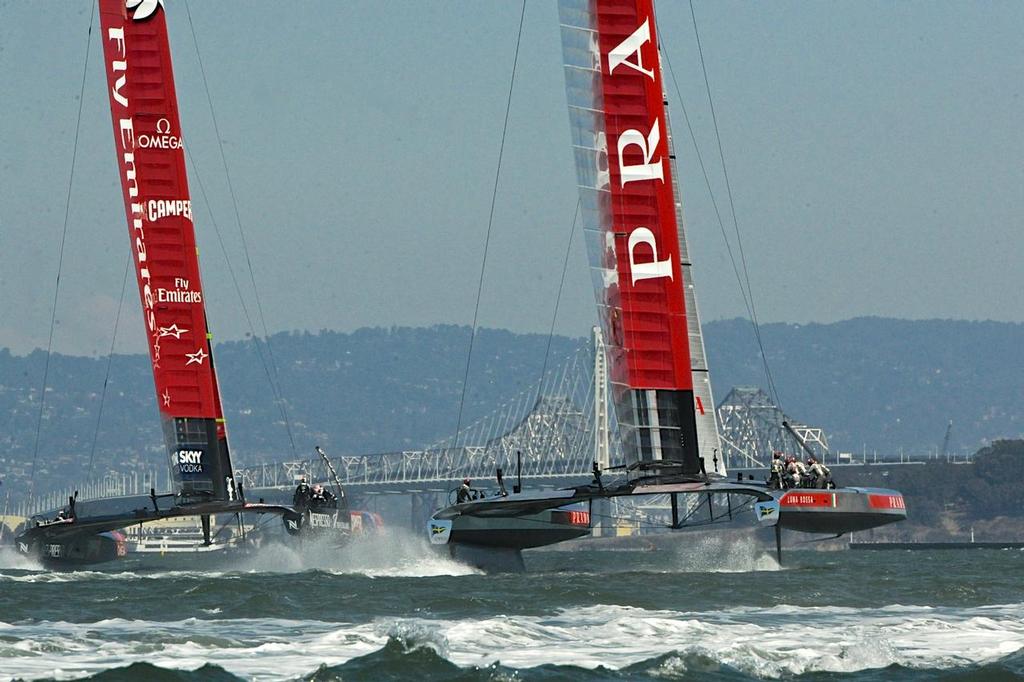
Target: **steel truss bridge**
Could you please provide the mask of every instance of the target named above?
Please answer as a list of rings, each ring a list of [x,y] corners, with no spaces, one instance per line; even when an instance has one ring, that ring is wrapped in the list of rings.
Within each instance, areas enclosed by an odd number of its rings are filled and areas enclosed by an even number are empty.
[[[438,493],[451,490],[462,478],[471,478],[477,487],[494,488],[496,469],[502,468],[508,490],[516,482],[519,461],[524,487],[559,487],[589,481],[595,460],[604,468],[622,462],[614,435],[615,426],[609,406],[604,348],[600,332],[595,328],[592,340],[534,386],[486,417],[462,429],[459,434],[424,449],[352,456],[328,453],[341,483],[356,494]],[[822,429],[791,422],[760,388],[734,388],[717,408],[723,449],[728,469],[756,470],[765,468],[774,448],[795,452],[799,447],[792,435],[794,431],[816,452],[828,455],[828,442]],[[299,479],[327,482],[327,472],[322,460],[314,456],[305,460],[268,463],[236,469],[235,475],[252,498],[263,490],[292,490]],[[127,475],[74,487],[37,498],[33,504],[19,505],[18,511],[29,514],[54,509],[65,503],[75,489],[82,491],[81,499],[147,493],[157,476],[152,472],[140,476]]]
[[[511,489],[518,475],[531,487],[561,486],[580,482],[592,473],[596,438],[608,438],[594,428],[595,402],[605,398],[604,389],[595,391],[591,366],[594,353],[590,348],[582,348],[562,367],[550,375],[541,387],[528,390],[484,419],[472,424],[455,436],[425,449],[355,456],[328,454],[341,483],[353,492],[366,494],[432,492],[449,491],[464,477],[479,482],[490,481],[483,487],[493,487],[497,468],[503,469],[507,488]],[[293,488],[301,476],[310,481],[326,481],[326,467],[318,457],[305,460],[262,464],[236,470],[236,476],[249,491],[272,488]]]
[[[721,439],[727,467],[731,469],[767,468],[776,449],[801,456],[804,451],[810,451],[821,461],[829,461],[830,449],[823,429],[798,422],[788,417],[763,390],[757,387],[734,387],[726,396],[717,408]]]

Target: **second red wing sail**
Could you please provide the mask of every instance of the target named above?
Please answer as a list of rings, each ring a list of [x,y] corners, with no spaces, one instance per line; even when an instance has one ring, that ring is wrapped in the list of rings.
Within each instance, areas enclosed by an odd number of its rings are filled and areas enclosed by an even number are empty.
[[[204,305],[182,139],[165,18],[161,3],[147,0],[128,9],[124,0],[98,0],[115,148],[157,396],[174,481],[187,500],[234,499],[234,487]]]

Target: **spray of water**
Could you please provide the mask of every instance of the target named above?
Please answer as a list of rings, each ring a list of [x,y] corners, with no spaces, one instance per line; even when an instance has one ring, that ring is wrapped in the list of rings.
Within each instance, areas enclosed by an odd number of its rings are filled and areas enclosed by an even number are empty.
[[[0,569],[35,570],[42,570],[41,564],[37,561],[25,555],[19,553],[11,547],[0,547]]]
[[[694,534],[691,539],[678,545],[675,565],[683,572],[726,573],[737,573],[782,570],[774,557],[753,537],[748,534]]]
[[[237,570],[256,572],[278,572],[287,573],[320,570],[336,574],[361,574],[373,577],[420,577],[446,575],[453,576],[476,574],[476,570],[453,560],[436,550],[422,537],[404,529],[386,529],[372,535],[356,539],[341,547],[335,547],[324,543],[308,542],[301,544],[272,543],[265,545],[253,556],[238,565]]]

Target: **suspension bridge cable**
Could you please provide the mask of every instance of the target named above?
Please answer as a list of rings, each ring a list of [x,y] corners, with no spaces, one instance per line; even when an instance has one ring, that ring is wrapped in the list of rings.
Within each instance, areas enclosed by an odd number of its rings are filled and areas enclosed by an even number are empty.
[[[247,265],[259,319],[263,333],[263,342],[266,346],[273,377],[270,381],[272,390],[280,405],[293,454],[296,455],[296,447],[281,387],[277,364],[273,352],[269,334],[255,278],[247,242],[240,217],[238,204],[225,154],[204,66],[193,22],[191,16],[189,2],[186,0],[184,4],[195,49],[220,155],[233,208],[234,216],[240,237]],[[253,330],[254,341],[259,345],[259,339]]]
[[[453,447],[457,447],[462,421],[465,400],[478,322],[478,318],[490,241],[491,237],[504,148],[506,139],[511,106],[526,9],[526,0],[523,0],[506,104],[504,120],[491,201],[487,228],[474,311],[473,321],[459,405],[456,429],[453,441]]]
[[[59,249],[58,265],[52,306],[47,349],[44,365],[44,369],[38,417],[36,427],[31,465],[28,498],[31,499],[33,494],[42,423],[45,407],[46,392],[56,319],[57,304],[59,296],[61,274],[69,220],[70,204],[79,142],[85,85],[91,45],[91,37],[95,16],[95,4],[91,4],[90,22],[87,34],[86,48],[81,80],[76,125],[73,146],[73,150],[66,197],[64,218]]]
[[[92,480],[94,460],[105,402],[111,370],[113,356],[127,284],[129,272],[135,256],[129,252],[126,262],[119,301],[114,324],[110,347],[107,357],[106,370],[97,415],[96,425],[87,468],[86,483]]]
[[[750,300],[750,309],[756,338],[769,384],[769,389],[774,399],[776,405],[781,405],[766,355],[760,331],[760,327],[749,276],[749,272],[742,243],[741,235],[723,147],[703,52],[693,4],[693,0],[689,0],[691,15],[711,114],[724,178],[739,251],[746,284],[747,294]]]

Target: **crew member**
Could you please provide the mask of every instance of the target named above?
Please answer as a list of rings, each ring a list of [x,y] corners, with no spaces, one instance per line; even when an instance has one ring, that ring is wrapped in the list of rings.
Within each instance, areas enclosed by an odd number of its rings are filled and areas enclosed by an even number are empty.
[[[807,460],[807,467],[810,477],[810,487],[824,489],[828,487],[831,479],[829,468],[817,461],[814,456],[809,456]]]
[[[774,451],[772,460],[769,479],[767,483],[770,489],[782,489],[784,486],[783,480],[784,468],[781,451]]]
[[[477,491],[471,487],[471,480],[468,478],[464,478],[457,492],[457,503],[463,503],[474,499],[474,495]]]
[[[309,504],[311,495],[311,491],[305,477],[302,477],[293,495],[293,506],[297,509],[301,509],[307,507]]]
[[[322,485],[317,484],[312,487],[312,492],[309,503],[312,508],[319,508],[325,506],[327,502],[327,500],[324,494],[324,489]]]
[[[327,488],[324,488],[323,491],[324,504],[329,507],[337,507],[337,498],[331,490]]]
[[[787,459],[787,473],[792,487],[797,488],[806,485],[807,476],[807,472],[805,467],[801,461],[792,455]]]

